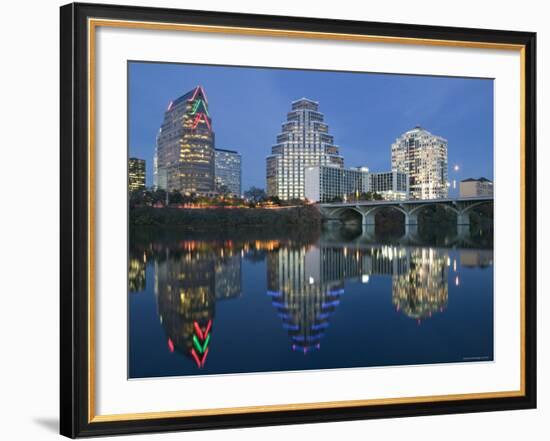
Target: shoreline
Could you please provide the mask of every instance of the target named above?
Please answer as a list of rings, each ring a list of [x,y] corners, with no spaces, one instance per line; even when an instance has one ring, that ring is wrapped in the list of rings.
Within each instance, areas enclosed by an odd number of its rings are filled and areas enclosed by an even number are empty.
[[[211,208],[181,208],[165,207],[161,208],[147,207],[135,207],[129,209],[129,225],[134,226],[177,226],[184,227],[194,230],[206,230],[235,227],[313,227],[317,228],[321,226],[322,221],[320,212],[314,206],[306,205],[307,206],[272,208],[231,208],[227,207]]]

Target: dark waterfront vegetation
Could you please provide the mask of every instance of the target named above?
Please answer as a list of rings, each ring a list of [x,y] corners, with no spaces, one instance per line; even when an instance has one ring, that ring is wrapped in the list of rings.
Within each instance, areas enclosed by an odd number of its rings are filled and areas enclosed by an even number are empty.
[[[397,229],[366,236],[360,225],[351,223],[337,225],[319,224],[319,228],[282,225],[222,228],[194,231],[178,226],[133,226],[130,230],[129,280],[130,378],[146,377],[376,366],[493,360],[493,270],[492,231],[486,228],[474,229],[466,236],[457,234],[456,226],[420,228],[416,237],[403,236]]]
[[[227,228],[267,226],[297,226],[319,228],[321,220],[319,211],[313,206],[302,206],[300,207],[255,208],[233,207],[193,208],[181,208],[169,207],[165,208],[143,207],[134,208],[130,210],[130,225],[177,225],[190,230],[215,230],[221,228]]]

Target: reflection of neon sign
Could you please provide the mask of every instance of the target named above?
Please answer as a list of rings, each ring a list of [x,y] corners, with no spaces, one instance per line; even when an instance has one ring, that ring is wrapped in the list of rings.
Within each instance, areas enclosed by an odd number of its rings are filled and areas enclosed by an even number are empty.
[[[209,320],[205,328],[203,329],[200,327],[197,321],[194,321],[193,325],[194,329],[194,333],[192,339],[193,343],[193,347],[191,349],[191,354],[197,365],[200,368],[204,367],[205,361],[209,352],[210,332],[212,324],[212,320]]]

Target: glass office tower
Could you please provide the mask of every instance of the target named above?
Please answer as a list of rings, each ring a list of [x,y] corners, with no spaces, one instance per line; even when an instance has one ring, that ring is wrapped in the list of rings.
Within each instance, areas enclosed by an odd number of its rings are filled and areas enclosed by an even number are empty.
[[[128,167],[128,187],[130,192],[137,190],[144,190],[146,185],[145,176],[145,160],[137,158],[129,158]]]
[[[334,165],[338,167],[343,167],[344,159],[339,153],[339,147],[334,144],[334,139],[329,133],[328,125],[324,121],[324,115],[319,112],[319,103],[305,98],[292,102],[292,110],[287,115],[287,120],[282,125],[282,131],[277,137],[277,144],[272,147],[272,154],[267,157],[267,196],[276,196],[284,200],[305,198],[305,171],[306,167],[322,165]]]
[[[164,120],[157,137],[157,142],[155,162],[155,183],[157,187],[163,187],[170,191],[174,190],[187,194],[207,194],[215,191],[215,170],[214,133],[212,129],[212,120],[209,114],[207,97],[202,87],[198,86],[175,100],[170,102],[164,116]]]
[[[215,178],[216,190],[220,193],[229,193],[235,196],[241,196],[241,156],[237,151],[222,149],[215,149]]]

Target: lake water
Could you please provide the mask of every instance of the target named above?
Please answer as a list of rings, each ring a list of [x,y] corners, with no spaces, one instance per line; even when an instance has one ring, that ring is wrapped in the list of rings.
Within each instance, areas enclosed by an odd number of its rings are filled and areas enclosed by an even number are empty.
[[[129,378],[342,368],[457,362],[484,362],[493,360],[493,251],[490,236],[449,233],[433,234],[427,239],[417,235],[401,237],[381,237],[363,232],[360,227],[333,226],[322,231],[247,231],[191,233],[176,229],[135,228],[131,231],[129,271]]]

